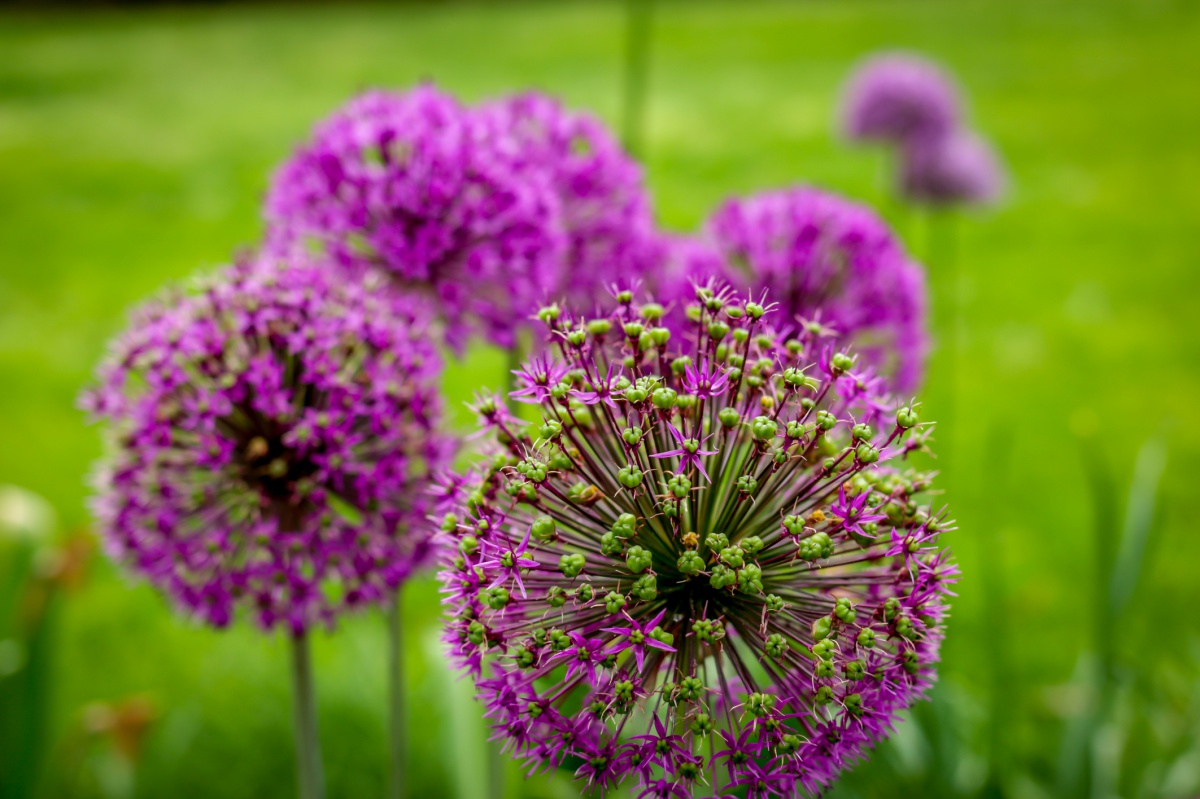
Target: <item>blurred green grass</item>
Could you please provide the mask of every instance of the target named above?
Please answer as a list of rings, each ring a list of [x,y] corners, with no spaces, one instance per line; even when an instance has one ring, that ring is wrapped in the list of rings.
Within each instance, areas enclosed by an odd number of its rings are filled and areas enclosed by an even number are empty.
[[[959,221],[960,286],[931,273],[940,334],[956,289],[968,321],[952,429],[941,432],[943,483],[962,529],[950,537],[965,572],[942,672],[952,690],[983,697],[991,684],[990,618],[978,574],[985,562],[998,568],[1013,672],[1008,747],[1023,769],[1038,777],[1052,773],[1061,721],[1043,688],[1067,682],[1093,625],[1091,510],[1072,426],[1098,425],[1100,448],[1126,486],[1139,444],[1154,433],[1166,436],[1170,458],[1161,500],[1166,514],[1117,646],[1134,667],[1181,663],[1198,632],[1200,538],[1188,509],[1200,471],[1200,329],[1194,320],[1200,292],[1200,111],[1194,79],[1200,72],[1200,12],[1183,2],[843,2],[662,3],[655,21],[646,168],[665,225],[689,229],[722,197],[803,180],[881,205],[920,255],[927,245],[927,221],[889,203],[879,154],[843,148],[833,135],[837,89],[856,59],[881,47],[910,47],[944,60],[968,88],[974,120],[995,142],[1012,169],[1013,195],[1000,211]],[[74,397],[129,305],[169,280],[221,262],[260,234],[258,205],[270,171],[322,116],[358,88],[433,79],[470,100],[532,85],[617,122],[623,4],[523,4],[212,8],[0,16],[0,483],[18,483],[50,498],[69,527],[87,524],[85,476],[100,444],[74,407]],[[245,628],[217,634],[181,622],[145,587],[131,588],[103,564],[91,583],[62,608],[53,691],[55,740],[71,734],[86,703],[148,692],[164,712],[149,740],[137,789],[138,796],[287,796],[292,781],[284,647]],[[322,721],[334,797],[376,794],[383,780],[383,647],[377,620],[364,616],[317,645]],[[411,586],[408,606],[415,713],[415,795],[477,794],[480,781],[456,777],[440,752],[471,747],[440,694],[449,683],[429,644],[437,615],[436,589],[428,579]],[[503,362],[481,350],[446,377],[452,406],[458,408],[482,378],[498,386]],[[949,407],[944,346],[932,364],[925,417],[936,418]],[[998,482],[984,461],[993,428],[1011,447],[1011,476]],[[561,783],[520,782],[525,795],[571,795]],[[58,746],[48,791],[68,781]],[[79,795],[103,792],[84,780]]]

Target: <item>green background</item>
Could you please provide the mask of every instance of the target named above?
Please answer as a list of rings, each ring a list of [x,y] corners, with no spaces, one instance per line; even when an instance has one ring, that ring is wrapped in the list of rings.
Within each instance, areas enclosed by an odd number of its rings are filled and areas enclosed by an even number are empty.
[[[1084,747],[1114,772],[1093,796],[1192,796],[1200,787],[1200,586],[1194,500],[1200,469],[1200,297],[1200,94],[1200,16],[1196,4],[1161,2],[712,2],[660,3],[655,18],[644,158],[659,217],[668,228],[691,229],[722,197],[800,182],[814,183],[880,206],[919,256],[930,253],[930,220],[891,201],[883,154],[844,147],[834,132],[838,89],[857,59],[880,48],[911,47],[943,61],[965,85],[972,121],[993,140],[1011,170],[1011,192],[1000,209],[951,219],[959,280],[938,262],[930,270],[939,345],[930,370],[925,417],[939,419],[941,482],[961,529],[946,537],[964,568],[936,700],[909,729],[838,789],[845,795],[883,796],[910,785],[941,795],[1059,796],[1073,726],[1090,705],[1086,658],[1100,629],[1114,640],[1118,701]],[[50,499],[65,531],[86,525],[86,474],[101,445],[73,401],[128,307],[169,280],[219,264],[260,235],[259,205],[270,172],[322,116],[364,86],[403,87],[428,77],[470,101],[526,87],[544,89],[618,124],[624,20],[622,4],[493,4],[275,7],[0,14],[0,483],[20,484]],[[286,647],[246,626],[216,634],[179,619],[146,587],[133,586],[99,559],[88,583],[58,607],[48,682],[51,713],[41,788],[46,796],[269,797],[293,793]],[[481,731],[467,693],[438,659],[436,586],[426,579],[409,585],[406,601],[413,712],[414,796],[482,796],[488,783]],[[316,641],[321,720],[332,797],[378,796],[384,777],[383,646],[380,618],[369,614]],[[1144,566],[1128,613],[1109,615],[1096,588],[1096,521],[1120,525],[1135,454],[1149,438],[1164,442],[1168,458]],[[158,711],[133,776],[102,742],[80,743],[86,705],[146,694]],[[457,421],[480,376],[498,386],[503,360],[479,350],[446,378]],[[510,795],[577,796],[565,778],[524,781],[511,769]],[[1087,464],[1111,470],[1111,508],[1096,505],[1085,478]],[[962,323],[961,350],[948,347],[956,297]]]

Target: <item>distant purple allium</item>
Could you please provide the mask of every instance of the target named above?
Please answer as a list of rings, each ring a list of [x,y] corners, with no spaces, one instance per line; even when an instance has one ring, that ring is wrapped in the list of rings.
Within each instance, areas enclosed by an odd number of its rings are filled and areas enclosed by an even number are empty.
[[[542,420],[520,423],[493,397],[478,402],[483,429],[495,433],[495,455],[468,478],[451,483],[442,576],[449,615],[445,639],[457,664],[471,673],[497,736],[533,769],[578,762],[577,777],[602,792],[634,774],[646,796],[709,796],[745,790],[750,797],[815,794],[891,730],[898,713],[921,697],[934,679],[950,589],[959,572],[937,540],[953,524],[929,503],[930,477],[903,466],[907,454],[924,446],[926,436],[912,407],[897,407],[874,374],[803,327],[787,340],[772,328],[770,307],[700,288],[699,339],[675,340],[661,325],[664,306],[622,301],[607,317],[574,319],[556,308],[544,312],[558,367],[539,361],[523,370],[518,394],[537,400]],[[561,381],[544,391],[547,373]]]
[[[952,78],[936,64],[919,56],[902,53],[892,53],[871,57],[855,71],[844,91],[842,109],[843,132],[850,140],[879,141],[901,144],[920,138],[935,138],[946,135],[956,128],[961,112],[959,92]]]
[[[382,267],[400,287],[423,292],[437,301],[450,343],[460,351],[471,334],[481,334],[500,346],[511,347],[515,330],[554,284],[563,238],[555,189],[544,170],[531,168],[521,150],[492,117],[471,111],[427,84],[402,94],[374,90],[357,97],[318,126],[312,138],[275,175],[266,204],[268,252],[287,253],[310,246],[327,252],[342,265],[355,268]]]
[[[347,281],[325,265],[263,261],[236,263],[184,290],[174,290],[138,309],[128,330],[116,339],[93,387],[82,396],[82,406],[110,428],[112,450],[100,467],[94,507],[107,548],[117,558],[209,625],[227,626],[240,606],[252,611],[265,629],[284,624],[297,634],[319,623],[331,623],[340,610],[383,599],[431,554],[429,515],[433,474],[447,466],[452,443],[435,431],[442,411],[437,385],[441,366],[418,302],[384,290],[385,276],[366,271],[358,281]]]
[[[757,294],[765,290],[780,309],[774,324],[787,336],[807,327],[813,331],[825,326],[843,343],[851,343],[867,362],[891,377],[895,391],[910,391],[920,384],[928,347],[925,274],[923,268],[911,258],[889,226],[869,208],[824,191],[807,187],[795,187],[726,201],[707,222],[706,235],[714,257],[701,245],[694,245],[688,267],[676,273],[688,285],[708,279]],[[689,311],[693,319],[699,310],[693,306]]]
[[[900,194],[911,202],[933,206],[988,205],[998,201],[1004,191],[1006,180],[1004,171],[994,151],[984,139],[973,132],[962,130],[933,141],[916,141],[904,147],[901,154]]]
[[[656,234],[652,210],[641,166],[629,156],[603,123],[590,115],[568,111],[556,99],[532,91],[485,104],[479,111],[489,128],[509,137],[526,165],[547,175],[556,193],[566,245],[562,251],[555,282],[545,285],[543,300],[564,300],[573,307],[592,308],[603,302],[610,286],[630,287],[652,265],[646,256]]]

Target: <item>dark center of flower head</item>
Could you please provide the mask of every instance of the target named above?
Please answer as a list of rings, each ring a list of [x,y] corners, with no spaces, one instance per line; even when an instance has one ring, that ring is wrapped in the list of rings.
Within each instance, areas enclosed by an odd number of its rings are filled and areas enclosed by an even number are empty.
[[[954,576],[930,533],[915,552],[902,543],[915,530],[931,531],[939,517],[918,500],[928,481],[924,476],[875,465],[917,426],[915,411],[901,408],[883,433],[874,434],[890,401],[867,375],[841,381],[855,366],[849,355],[820,359],[817,333],[786,342],[768,333],[763,306],[701,291],[694,317],[701,332],[700,351],[672,362],[654,322],[626,303],[608,321],[552,331],[562,347],[564,383],[539,402],[543,420],[524,429],[506,428],[501,449],[446,526],[460,535],[460,545],[446,572],[464,663],[482,655],[494,662],[511,690],[548,698],[548,711],[533,734],[576,732],[574,755],[589,760],[593,746],[613,747],[631,761],[646,760],[669,780],[694,787],[693,759],[723,758],[736,785],[799,781],[817,761],[839,764],[888,727],[890,714],[919,695],[940,637],[944,584]],[[499,554],[528,537],[530,567],[520,572],[521,589],[497,603],[489,586],[518,578],[498,570]],[[618,326],[638,332],[615,342],[587,332]],[[616,374],[610,403],[586,389]],[[489,706],[503,728],[509,723],[506,701],[498,695]],[[862,731],[844,745],[827,731],[844,727]],[[694,363],[705,363],[706,379],[697,381]],[[619,701],[614,685],[627,686]],[[484,696],[497,689],[483,681]]]

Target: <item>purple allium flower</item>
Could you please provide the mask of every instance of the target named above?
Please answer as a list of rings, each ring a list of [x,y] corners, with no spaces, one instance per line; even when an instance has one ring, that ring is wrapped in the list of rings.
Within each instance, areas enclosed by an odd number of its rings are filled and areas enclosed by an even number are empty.
[[[382,289],[386,279],[376,271],[349,282],[323,264],[264,260],[236,263],[187,290],[174,290],[136,311],[130,328],[115,341],[93,387],[84,393],[81,405],[111,429],[111,452],[99,470],[94,508],[109,552],[207,623],[221,628],[231,621],[238,605],[253,611],[263,628],[286,625],[297,635],[319,622],[330,623],[340,610],[383,599],[431,552],[426,516],[431,510],[433,473],[449,464],[450,442],[435,432],[442,410],[437,387],[440,363],[418,303]]]
[[[913,141],[901,150],[899,194],[911,202],[936,206],[971,205],[986,205],[996,203],[1003,194],[1006,181],[1004,171],[994,151],[984,139],[973,132],[961,130],[939,139]]]
[[[851,140],[880,141],[901,145],[916,139],[937,138],[948,134],[956,128],[961,114],[961,103],[958,90],[952,78],[936,64],[919,56],[903,53],[890,53],[872,57],[856,69],[843,93],[842,122],[844,134]]]
[[[780,309],[775,323],[783,335],[826,328],[841,342],[853,344],[867,362],[890,376],[896,391],[912,391],[920,382],[928,349],[925,276],[923,268],[908,255],[898,237],[880,217],[867,207],[812,187],[794,187],[727,201],[707,222],[707,237],[715,257],[705,253],[704,244],[692,244],[684,268],[675,270],[676,281],[691,285],[709,280],[758,293],[765,290]],[[677,284],[670,292],[677,297],[683,292]],[[693,319],[700,309],[693,307],[688,312]]]
[[[493,115],[474,113],[427,84],[403,94],[373,91],[360,95],[319,125],[310,141],[276,172],[266,203],[268,251],[283,254],[314,245],[351,269],[380,266],[398,286],[423,292],[437,303],[449,343],[460,350],[471,334],[480,333],[499,346],[512,347],[514,331],[554,284],[564,240],[556,188],[543,169],[535,168]]]
[[[608,317],[572,318],[560,309],[543,315],[561,380],[539,400],[540,422],[485,418],[484,428],[495,433],[494,458],[445,490],[460,497],[441,525],[447,536],[442,576],[449,619],[445,638],[456,664],[470,671],[497,737],[535,769],[578,760],[577,778],[604,790],[633,775],[643,796],[791,796],[817,793],[892,728],[898,713],[921,697],[934,679],[949,591],[958,573],[937,539],[952,524],[929,504],[930,478],[905,467],[904,459],[927,439],[912,407],[897,407],[868,369],[803,326],[787,337],[771,326],[771,307],[700,288],[695,336],[672,338],[662,324],[663,306],[619,301]],[[703,393],[691,393],[699,373],[718,374]],[[603,384],[609,401],[583,403]]]
[[[514,147],[525,165],[546,175],[555,191],[566,245],[561,252],[555,282],[544,285],[544,300],[564,300],[573,307],[592,309],[602,302],[610,285],[630,286],[652,268],[651,249],[656,235],[652,210],[641,166],[628,155],[603,123],[589,115],[569,111],[553,98],[531,91],[484,105],[479,112],[487,121],[488,128],[507,136],[506,147]]]

